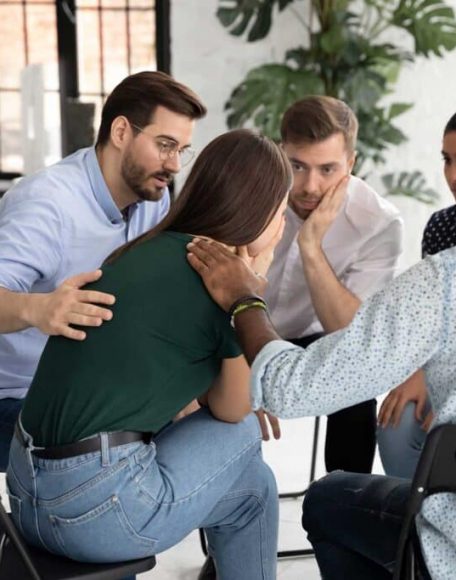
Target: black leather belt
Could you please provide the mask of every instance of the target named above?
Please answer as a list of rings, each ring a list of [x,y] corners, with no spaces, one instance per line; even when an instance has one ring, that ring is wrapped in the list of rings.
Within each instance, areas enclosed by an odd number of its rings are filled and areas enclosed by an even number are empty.
[[[89,438],[71,443],[62,445],[37,449],[32,452],[34,456],[45,459],[63,459],[94,452],[101,451],[101,440],[100,433]],[[110,448],[139,441],[149,443],[152,438],[152,433],[148,433],[132,431],[117,431],[108,433],[108,444]],[[26,443],[21,432],[16,422],[15,429],[15,434],[19,441],[26,447]]]

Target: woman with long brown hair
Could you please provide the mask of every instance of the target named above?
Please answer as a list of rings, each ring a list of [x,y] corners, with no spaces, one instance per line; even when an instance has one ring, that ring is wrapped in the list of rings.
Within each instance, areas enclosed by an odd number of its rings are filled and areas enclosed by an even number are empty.
[[[162,224],[114,253],[103,268],[103,277],[90,287],[116,295],[112,320],[89,333],[84,341],[78,343],[61,337],[49,338],[15,432],[7,476],[13,516],[29,543],[81,561],[105,562],[138,558],[164,551],[198,527],[205,527],[220,580],[274,579],[275,573],[277,530],[277,493],[273,475],[261,458],[261,434],[256,417],[250,413],[249,370],[239,348],[228,316],[211,300],[201,281],[186,261],[186,245],[193,235],[209,237],[251,256],[257,268],[280,237],[283,226],[283,214],[292,180],[289,165],[281,149],[270,140],[246,129],[226,133],[210,143],[199,156],[173,209]],[[204,407],[186,418],[170,424],[173,417],[196,397]],[[260,299],[238,305],[236,309],[264,307]]]

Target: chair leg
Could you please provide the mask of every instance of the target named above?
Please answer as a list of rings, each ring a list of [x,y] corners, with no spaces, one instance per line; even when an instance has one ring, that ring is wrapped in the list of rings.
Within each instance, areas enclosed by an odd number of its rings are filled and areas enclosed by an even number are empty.
[[[304,490],[279,494],[279,499],[296,498],[304,496],[309,486],[315,479],[317,455],[318,451],[319,430],[320,426],[320,417],[315,417],[314,428],[312,451],[310,472],[308,485]],[[314,554],[314,550],[310,548],[308,549],[290,550],[278,551],[277,558],[287,558],[309,556]]]
[[[315,480],[316,464],[318,448],[319,431],[320,423],[320,417],[315,417],[314,428],[313,440],[310,473],[308,485],[309,486]],[[296,498],[304,496],[308,488],[309,487],[305,487],[302,491],[288,492],[279,494],[279,499],[283,499]]]
[[[277,553],[277,557],[278,559],[283,558],[288,558],[301,557],[312,556],[314,555],[314,551],[311,547],[307,549],[290,550],[278,551]]]
[[[206,537],[203,529],[201,527],[199,530],[200,543],[202,551],[205,556],[208,556],[208,552],[207,545]]]

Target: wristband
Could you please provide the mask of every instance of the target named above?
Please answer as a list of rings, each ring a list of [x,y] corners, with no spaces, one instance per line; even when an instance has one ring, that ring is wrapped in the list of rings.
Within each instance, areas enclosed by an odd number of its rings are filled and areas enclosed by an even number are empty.
[[[243,304],[257,301],[266,304],[265,300],[261,297],[257,295],[253,294],[251,295],[247,295],[240,298],[233,303],[229,309],[228,312],[229,317],[231,318],[235,309],[241,304]]]
[[[264,300],[249,300],[251,301],[246,301],[237,305],[233,311],[231,315],[230,321],[230,325],[235,329],[235,317],[239,314],[249,309],[254,308],[260,308],[267,312],[267,306]]]

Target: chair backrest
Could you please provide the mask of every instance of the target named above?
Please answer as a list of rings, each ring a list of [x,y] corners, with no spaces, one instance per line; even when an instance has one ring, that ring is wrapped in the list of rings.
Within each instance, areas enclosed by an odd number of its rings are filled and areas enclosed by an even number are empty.
[[[414,548],[417,542],[414,542],[415,518],[420,510],[423,501],[427,496],[441,492],[456,492],[456,424],[442,424],[433,429],[428,435],[415,472],[398,545],[395,570],[393,580],[413,580],[416,567]]]
[[[35,567],[32,560],[28,549],[17,530],[13,522],[7,513],[3,505],[1,494],[0,495],[0,527],[1,535],[3,536],[1,544],[2,548],[0,551],[0,571],[1,569],[1,559],[4,546],[4,542],[9,540],[14,546],[25,566],[30,574],[30,577],[34,580],[41,580],[41,577]]]

